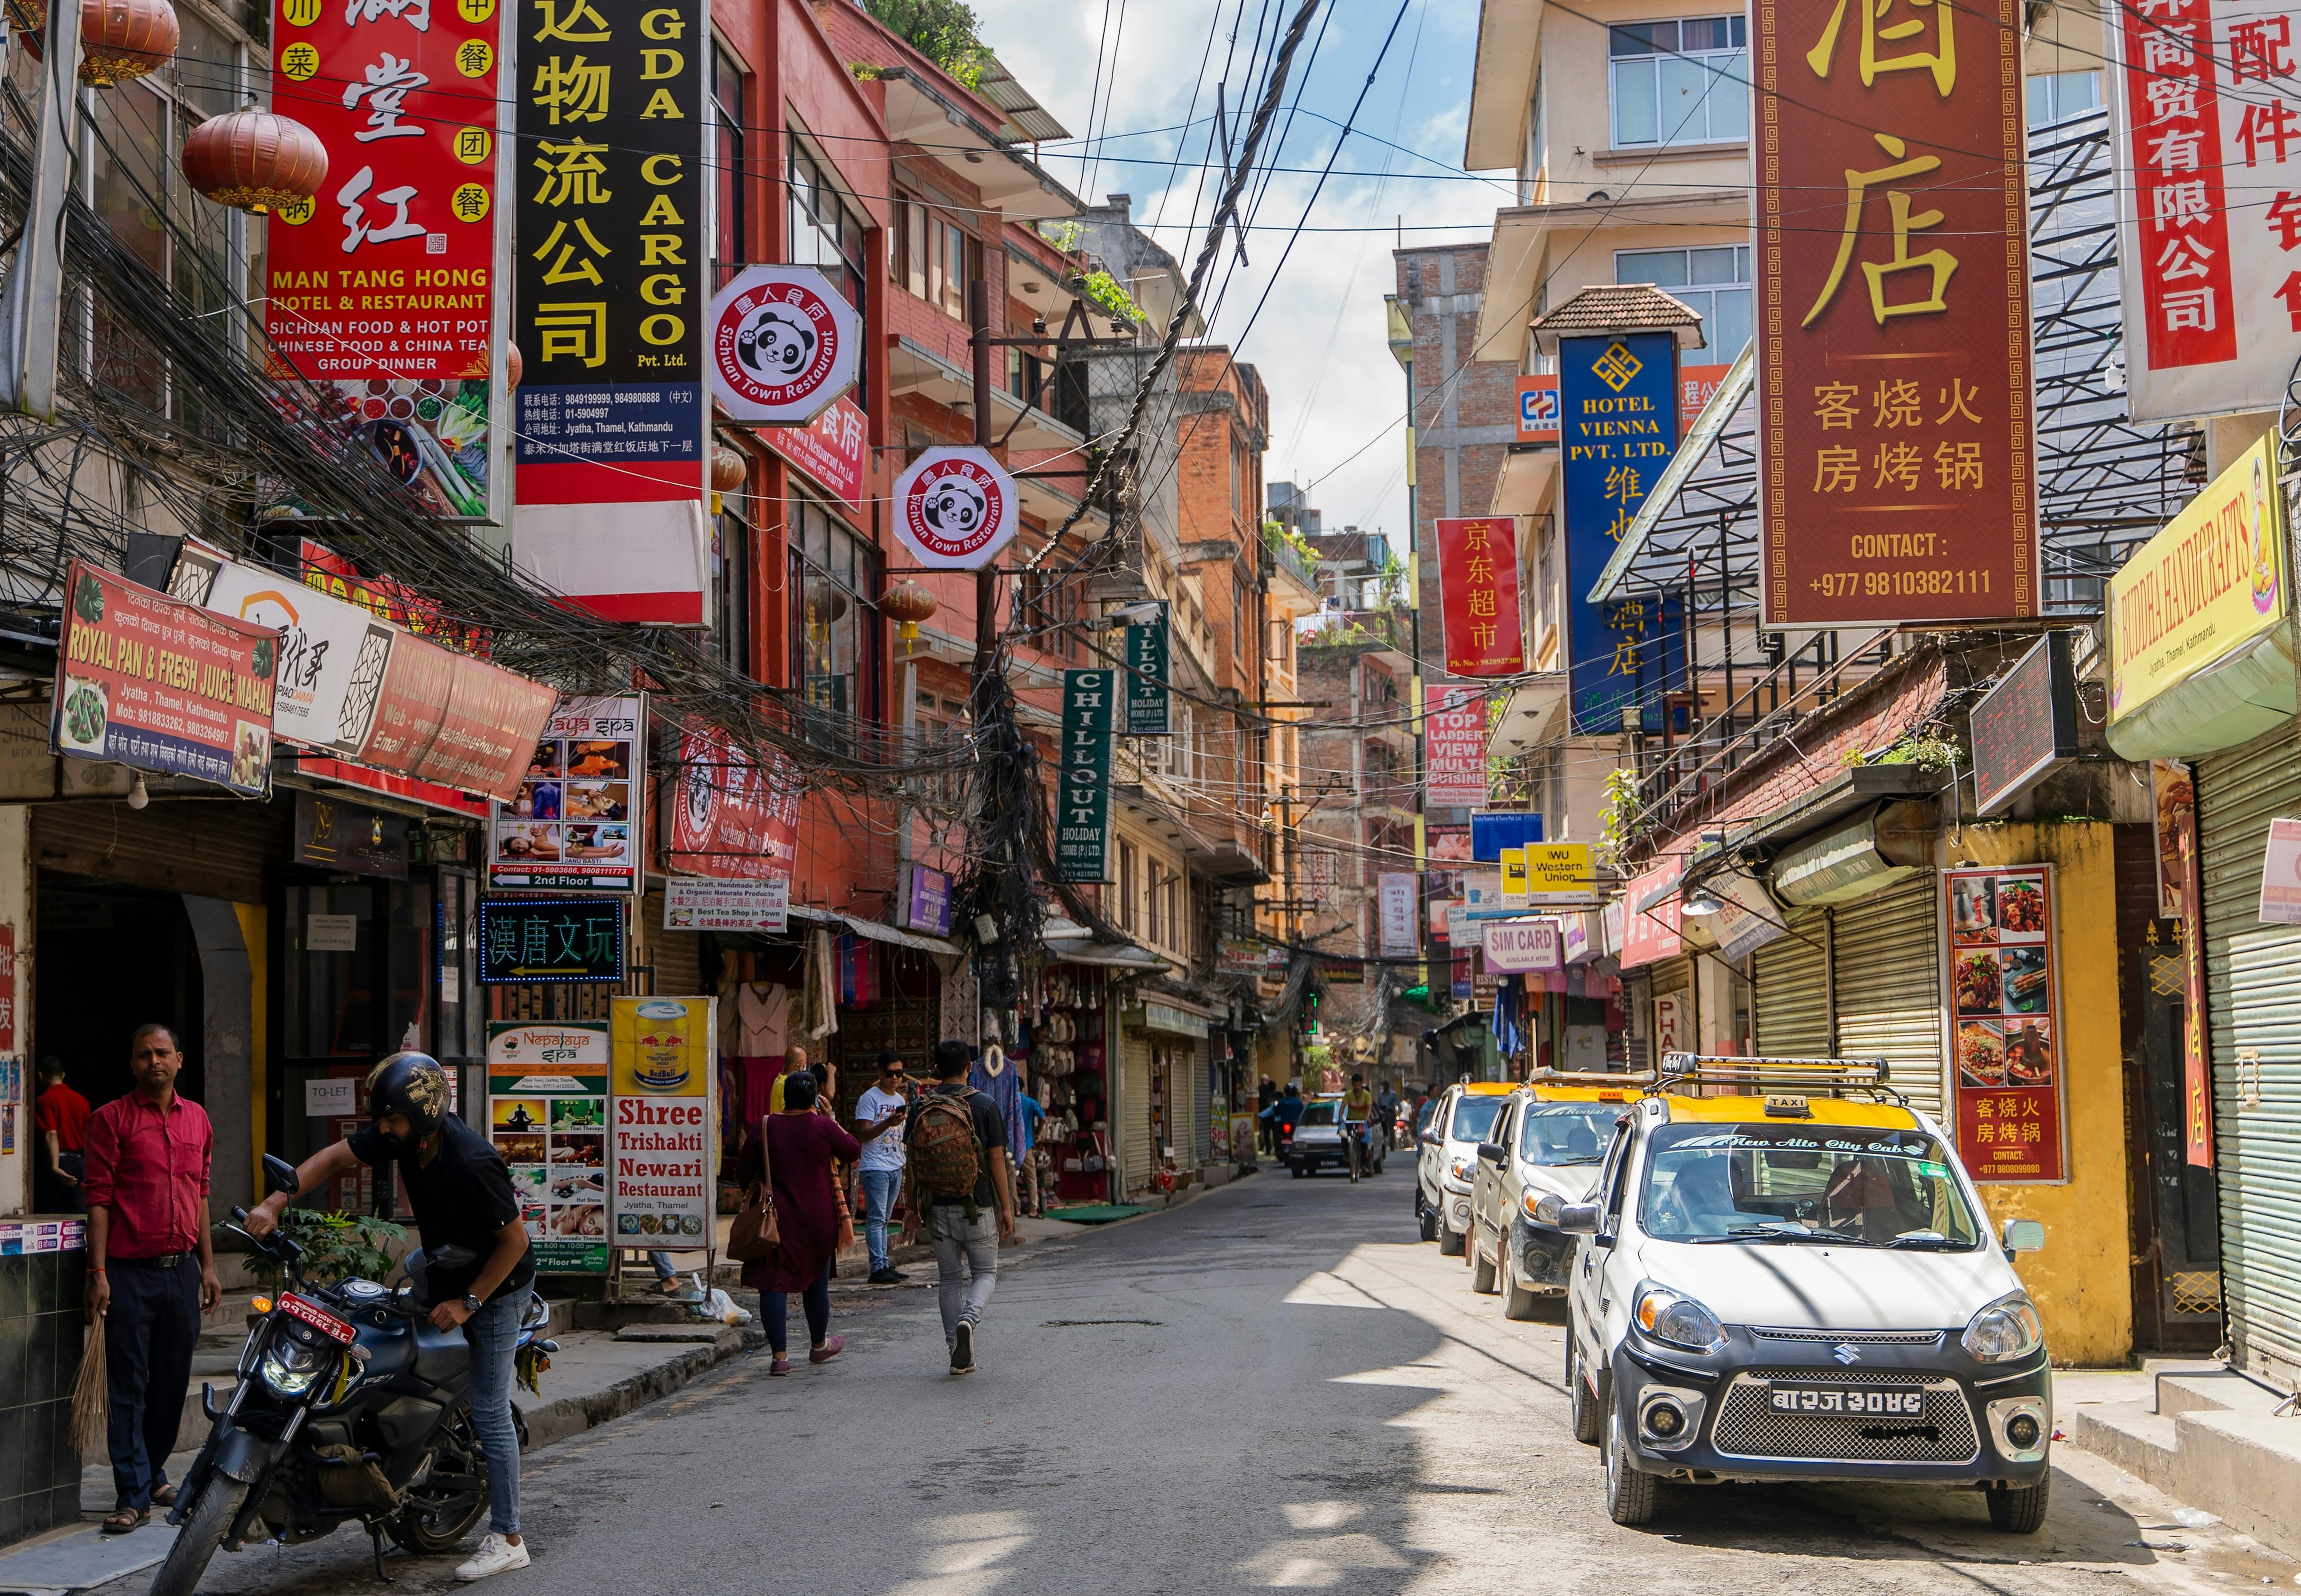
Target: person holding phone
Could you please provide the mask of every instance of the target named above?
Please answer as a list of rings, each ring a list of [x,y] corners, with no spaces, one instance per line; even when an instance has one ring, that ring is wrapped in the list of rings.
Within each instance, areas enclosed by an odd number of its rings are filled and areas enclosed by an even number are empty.
[[[862,1147],[858,1168],[866,1206],[865,1231],[870,1265],[869,1284],[897,1284],[908,1277],[891,1266],[887,1234],[905,1169],[906,1147],[899,1131],[909,1113],[908,1069],[899,1051],[891,1048],[881,1052],[877,1082],[860,1095],[856,1107],[856,1138]]]

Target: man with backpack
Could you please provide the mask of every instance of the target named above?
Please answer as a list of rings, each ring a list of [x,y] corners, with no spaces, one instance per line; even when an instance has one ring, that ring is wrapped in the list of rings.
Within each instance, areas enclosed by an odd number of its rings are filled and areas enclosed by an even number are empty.
[[[914,1231],[922,1210],[939,1270],[938,1299],[954,1376],[974,1373],[976,1328],[996,1283],[999,1242],[1014,1238],[1014,1199],[1006,1124],[990,1097],[969,1088],[970,1050],[963,1041],[943,1040],[933,1050],[934,1083],[923,1090],[912,1106],[904,1133],[913,1202],[906,1228]]]

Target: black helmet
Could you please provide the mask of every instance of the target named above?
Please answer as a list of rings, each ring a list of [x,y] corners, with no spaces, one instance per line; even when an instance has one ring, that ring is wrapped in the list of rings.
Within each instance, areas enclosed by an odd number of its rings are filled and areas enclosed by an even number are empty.
[[[376,1120],[394,1113],[406,1115],[419,1137],[439,1130],[448,1107],[448,1080],[445,1068],[432,1056],[418,1051],[401,1051],[381,1060],[366,1076],[364,1088],[367,1113]]]

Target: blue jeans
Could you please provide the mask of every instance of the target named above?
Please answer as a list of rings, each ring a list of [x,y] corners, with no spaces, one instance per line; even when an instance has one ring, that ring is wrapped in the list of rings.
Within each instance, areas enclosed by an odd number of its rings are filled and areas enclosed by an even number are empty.
[[[519,1533],[520,1456],[511,1410],[519,1320],[530,1290],[499,1291],[463,1326],[471,1349],[470,1402],[473,1425],[489,1463],[490,1530],[506,1537]]]
[[[871,1269],[874,1273],[891,1266],[887,1239],[888,1226],[903,1176],[902,1169],[881,1170],[866,1168],[858,1172],[866,1210],[865,1229]]]
[[[110,1259],[111,1303],[104,1323],[109,1406],[107,1440],[118,1507],[140,1510],[150,1507],[152,1493],[167,1483],[164,1464],[176,1444],[200,1327],[200,1274],[197,1260],[190,1258],[166,1270],[126,1258]]]
[[[802,1308],[808,1329],[810,1347],[821,1345],[827,1337],[830,1311],[828,1291],[829,1265],[827,1260],[824,1273],[802,1292]],[[765,1327],[773,1356],[786,1356],[788,1349],[787,1322],[789,1293],[769,1290],[761,1292]]]

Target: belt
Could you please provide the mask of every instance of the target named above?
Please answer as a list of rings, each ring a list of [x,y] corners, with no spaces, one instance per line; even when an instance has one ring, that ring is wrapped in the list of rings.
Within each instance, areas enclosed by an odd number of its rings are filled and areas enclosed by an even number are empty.
[[[181,1251],[138,1258],[113,1257],[108,1258],[109,1265],[134,1266],[156,1269],[172,1269],[180,1266],[195,1255],[189,1252]]]

